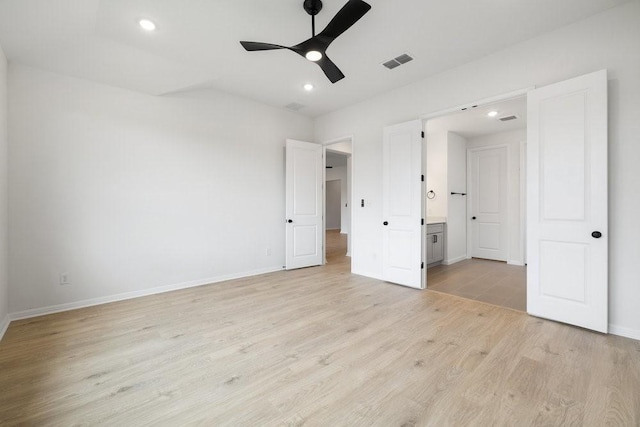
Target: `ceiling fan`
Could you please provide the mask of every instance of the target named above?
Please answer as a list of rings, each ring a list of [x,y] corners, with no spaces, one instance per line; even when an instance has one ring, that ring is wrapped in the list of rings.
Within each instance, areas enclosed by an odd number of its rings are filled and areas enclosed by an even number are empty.
[[[322,8],[322,0],[304,0],[303,6],[305,10],[312,18],[312,37],[303,42],[291,47],[258,42],[241,41],[242,46],[248,51],[260,51],[265,50],[288,49],[319,65],[322,70],[331,82],[335,83],[345,77],[338,67],[327,57],[326,50],[334,40],[354,24],[372,8],[369,4],[361,0],[349,0],[328,24],[322,32],[315,34],[315,17]]]

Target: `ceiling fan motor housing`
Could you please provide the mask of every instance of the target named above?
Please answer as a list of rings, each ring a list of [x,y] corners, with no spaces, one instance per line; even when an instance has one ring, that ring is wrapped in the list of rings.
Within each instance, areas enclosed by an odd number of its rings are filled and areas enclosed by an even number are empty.
[[[309,15],[314,16],[318,14],[321,10],[323,5],[321,0],[305,0],[303,6],[305,10]]]

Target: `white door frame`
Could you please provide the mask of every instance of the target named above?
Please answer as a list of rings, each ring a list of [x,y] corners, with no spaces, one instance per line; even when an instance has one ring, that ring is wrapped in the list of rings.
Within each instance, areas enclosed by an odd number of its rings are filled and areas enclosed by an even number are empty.
[[[528,92],[536,88],[535,86],[528,87],[486,98],[476,101],[445,109],[423,114],[420,116],[423,122],[423,129],[426,135],[426,130],[427,121],[433,119],[448,115],[481,107],[487,105],[527,95]],[[526,265],[526,242],[527,238],[526,231],[526,174],[525,153],[522,151],[526,149],[525,141],[520,141],[520,148],[520,224],[519,231],[521,238],[521,258],[518,260],[507,261],[511,264],[518,265]],[[469,241],[469,233],[467,233],[467,257],[470,258]],[[425,206],[424,214],[426,219],[426,208]],[[426,169],[423,168],[426,176]],[[509,164],[509,157],[507,163]]]
[[[527,263],[527,254],[526,250],[527,236],[526,229],[527,225],[526,206],[526,199],[527,195],[526,190],[527,179],[526,158],[527,143],[524,140],[519,142],[520,156],[520,190],[519,188],[520,199],[519,203],[520,209],[520,252],[521,256],[520,261],[523,262],[519,265],[525,266]],[[513,264],[517,265],[515,262]]]
[[[472,258],[471,254],[473,242],[472,241],[472,234],[470,231],[470,224],[472,213],[472,203],[470,203],[471,198],[473,195],[470,191],[472,187],[471,165],[471,157],[472,153],[482,151],[494,149],[506,149],[506,154],[507,198],[507,202],[505,208],[507,235],[506,259],[509,264],[513,264],[514,263],[509,261],[511,260],[509,248],[510,239],[509,230],[509,196],[511,192],[513,183],[511,183],[509,178],[512,172],[510,163],[511,153],[510,146],[507,144],[498,144],[494,145],[470,148],[467,148],[467,165],[466,169],[467,179],[467,216],[467,246],[466,250],[468,259]],[[523,225],[521,221],[521,232],[524,232]],[[520,180],[523,179],[521,170]]]
[[[536,88],[535,86],[530,86],[524,88],[486,98],[452,107],[423,114],[420,117],[423,123],[423,129],[426,135],[427,130],[426,127],[428,121],[437,118],[481,107],[503,101],[519,97],[526,96],[528,92]],[[521,246],[522,264],[519,262],[508,262],[517,265],[526,265],[526,254],[525,250],[526,246],[526,196],[524,189],[526,186],[526,169],[524,165],[525,157],[523,151],[526,147],[524,141],[520,141],[520,224],[519,231],[521,238]],[[467,233],[467,258],[470,258],[470,246],[469,233]],[[426,205],[423,214],[426,219]],[[506,163],[509,169],[509,156]],[[423,170],[426,177],[426,170],[423,166]],[[467,186],[468,182],[469,173],[467,174]],[[426,153],[426,146],[423,152]],[[429,201],[425,201],[425,204]]]
[[[323,150],[323,200],[326,201],[326,153],[328,146],[342,142],[347,142],[351,144],[351,151],[350,155],[351,159],[351,170],[347,178],[351,184],[347,186],[347,190],[350,194],[348,195],[349,211],[349,232],[347,236],[348,241],[347,248],[347,256],[353,257],[354,248],[353,247],[354,219],[354,175],[355,177],[354,170],[355,165],[354,159],[355,147],[353,135],[340,137],[322,142]],[[323,224],[323,263],[326,264],[326,203],[324,203]]]

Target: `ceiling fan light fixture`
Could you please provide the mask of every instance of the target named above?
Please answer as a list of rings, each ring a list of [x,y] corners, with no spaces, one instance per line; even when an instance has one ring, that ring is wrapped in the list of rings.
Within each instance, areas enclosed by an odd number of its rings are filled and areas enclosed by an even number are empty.
[[[323,56],[322,53],[316,50],[310,50],[312,51],[308,51],[305,56],[309,61],[316,62],[320,60]]]
[[[150,20],[148,19],[140,19],[138,22],[141,28],[147,31],[154,31],[156,28],[156,24]]]

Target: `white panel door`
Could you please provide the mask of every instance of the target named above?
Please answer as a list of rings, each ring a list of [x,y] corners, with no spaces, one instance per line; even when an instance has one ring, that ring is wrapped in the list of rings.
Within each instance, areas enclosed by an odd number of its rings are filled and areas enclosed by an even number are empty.
[[[417,120],[384,128],[383,139],[383,166],[382,170],[383,186],[383,223],[381,224],[383,236],[383,280],[415,288],[424,288],[423,271],[423,237],[421,221],[422,215],[422,187],[421,176],[422,154],[421,121]]]
[[[604,70],[531,91],[528,95],[527,190],[528,267],[527,272],[527,311],[531,314],[607,333],[608,319],[607,136],[607,76]]]
[[[503,261],[507,261],[508,247],[507,194],[508,190],[507,176],[507,147],[495,147],[483,149],[469,150],[470,174],[468,181],[470,190],[468,196],[470,200],[468,226],[470,231],[471,253],[472,257]]]
[[[323,255],[322,251],[323,233],[323,196],[322,192],[323,174],[322,145],[292,140],[286,140],[286,270],[318,265],[322,264]]]

